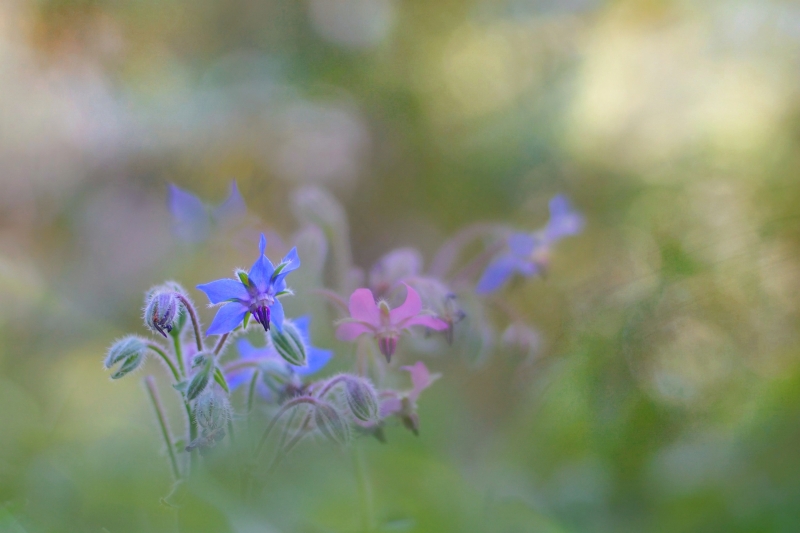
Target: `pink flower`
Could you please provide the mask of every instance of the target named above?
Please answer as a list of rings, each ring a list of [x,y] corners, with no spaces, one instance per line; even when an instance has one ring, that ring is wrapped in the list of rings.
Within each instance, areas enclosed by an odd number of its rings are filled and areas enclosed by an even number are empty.
[[[412,431],[417,436],[419,432],[419,418],[417,412],[417,401],[421,393],[440,377],[440,374],[431,374],[423,362],[419,361],[413,365],[400,367],[409,372],[412,384],[412,389],[404,393],[399,393],[395,391],[384,391],[381,398],[380,413],[381,418],[385,418],[391,415],[399,416],[405,427]]]
[[[423,326],[437,330],[443,330],[448,328],[447,322],[428,314],[422,313],[422,304],[419,294],[412,288],[405,284],[407,293],[405,301],[397,308],[391,309],[386,301],[382,300],[376,304],[373,294],[369,289],[361,288],[354,291],[349,300],[349,309],[351,317],[341,322],[338,326],[336,332],[337,338],[344,341],[352,341],[364,333],[372,335],[377,339],[381,353],[389,360],[395,351],[399,337],[402,331],[414,326]]]

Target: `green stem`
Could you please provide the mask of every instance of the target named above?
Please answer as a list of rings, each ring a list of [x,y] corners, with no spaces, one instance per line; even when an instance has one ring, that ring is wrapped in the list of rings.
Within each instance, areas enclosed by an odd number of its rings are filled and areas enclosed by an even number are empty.
[[[505,242],[500,242],[489,246],[481,253],[476,256],[468,263],[459,270],[452,276],[451,281],[452,285],[456,286],[461,282],[466,282],[481,272],[488,264],[491,259],[505,247]]]
[[[361,446],[355,445],[352,448],[352,454],[358,485],[359,498],[361,503],[361,527],[364,533],[371,533],[374,528],[374,520],[373,513],[374,505],[372,489],[367,469],[366,463]]]
[[[260,372],[257,368],[254,372],[249,385],[247,400],[247,413],[248,415],[252,412],[255,398],[255,393]]]
[[[476,223],[463,228],[447,241],[443,245],[436,254],[431,262],[429,272],[433,277],[445,278],[452,268],[464,248],[475,240],[482,237],[499,235],[503,233],[510,233],[512,230],[508,227],[497,224]]]
[[[318,402],[315,398],[303,396],[294,398],[285,403],[269,422],[256,447],[253,459],[256,463],[272,430],[283,415],[290,409],[300,404],[305,403],[315,406]]]
[[[181,343],[179,336],[173,336],[173,341],[174,349],[180,372],[181,377],[185,377],[186,375],[185,365]]]
[[[181,376],[178,371],[171,359],[163,349],[162,347],[157,344],[153,343],[147,343],[148,348],[160,356],[164,362],[168,365],[173,375],[176,384],[181,381]]]
[[[231,333],[225,333],[220,337],[214,350],[214,354],[217,355],[219,354],[227,340],[230,334]]]
[[[198,320],[196,312],[191,302],[182,293],[176,293],[177,298],[182,302],[185,308],[190,315],[195,335],[196,344],[198,352],[203,351],[204,348]]]
[[[157,417],[167,449],[174,478],[176,480],[180,479],[180,472],[174,450],[173,444],[165,414],[152,376],[147,376],[144,381],[147,391],[156,413]]]

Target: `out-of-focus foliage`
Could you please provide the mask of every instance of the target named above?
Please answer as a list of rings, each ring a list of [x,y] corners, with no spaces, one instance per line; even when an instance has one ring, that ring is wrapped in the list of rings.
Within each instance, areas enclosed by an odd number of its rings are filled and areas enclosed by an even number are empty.
[[[473,221],[506,222],[527,231],[545,223],[548,198],[565,192],[586,217],[586,229],[554,252],[546,279],[515,280],[491,311],[521,313],[538,331],[496,333],[492,357],[482,354],[482,316],[470,313],[462,323],[473,338],[425,361],[443,375],[420,402],[421,436],[387,427],[388,444],[363,440],[375,518],[382,531],[518,532],[795,531],[800,520],[800,104],[800,6],[790,1],[412,0],[3,0],[0,11],[0,532],[159,532],[186,531],[356,531],[361,498],[349,453],[311,442],[299,447],[275,473],[256,506],[239,499],[237,473],[216,470],[213,456],[195,479],[174,489],[143,387],[134,378],[111,382],[101,368],[107,345],[140,325],[142,292],[155,283],[174,278],[191,287],[249,264],[257,234],[211,230],[203,244],[187,244],[174,237],[166,199],[170,181],[219,206],[235,177],[248,207],[280,255],[298,227],[289,197],[300,186],[323,185],[346,206],[353,249],[336,248],[366,269],[391,248],[410,245],[422,250],[427,264],[446,237]],[[330,324],[317,320],[318,344],[349,364],[352,348],[334,340]],[[321,298],[301,290],[287,305],[287,317],[319,310]],[[325,242],[311,230],[297,237],[301,255],[311,265]],[[313,282],[314,272],[299,270],[293,287]],[[170,416],[179,421],[180,406],[170,404]],[[214,311],[201,310],[207,325]]]

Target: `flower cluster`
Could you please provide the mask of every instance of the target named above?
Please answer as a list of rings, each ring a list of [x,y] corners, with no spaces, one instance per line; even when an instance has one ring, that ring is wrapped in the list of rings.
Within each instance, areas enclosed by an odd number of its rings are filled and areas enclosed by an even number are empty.
[[[248,465],[258,465],[272,442],[272,467],[307,436],[316,434],[343,445],[357,435],[372,435],[382,440],[393,420],[418,435],[420,430],[418,404],[421,394],[439,378],[418,356],[435,351],[462,353],[475,363],[493,350],[498,325],[488,308],[493,306],[509,317],[500,341],[535,356],[540,337],[497,292],[517,274],[527,278],[546,273],[554,244],[563,238],[581,232],[584,220],[563,195],[550,200],[550,219],[543,228],[529,233],[502,226],[478,225],[467,227],[443,245],[426,270],[422,254],[410,247],[390,251],[365,272],[352,264],[346,215],[336,200],[321,188],[298,189],[292,203],[300,225],[292,247],[276,265],[267,256],[267,238],[261,233],[257,258],[248,271],[236,270],[234,276],[197,285],[217,314],[203,333],[199,313],[186,290],[173,281],[152,288],[145,294],[144,323],[156,335],[153,339],[129,335],[112,344],[104,363],[116,380],[142,367],[148,355],[155,355],[164,365],[186,413],[186,437],[173,437],[152,378],[145,382],[164,434],[175,476],[186,477],[196,459],[196,451],[208,454],[229,436],[243,435],[234,441],[252,455]],[[199,244],[213,227],[246,218],[244,204],[234,182],[229,198],[214,209],[190,193],[171,186],[169,200],[178,238]],[[288,317],[281,300],[295,294],[288,284],[289,275],[301,268],[299,248],[305,257],[302,296],[318,320],[328,320],[340,342],[321,349],[311,336],[311,315]],[[340,368],[350,365],[351,371],[318,377],[334,358]],[[477,239],[484,239],[484,250],[469,259],[463,257]],[[261,421],[263,430],[249,434]]]

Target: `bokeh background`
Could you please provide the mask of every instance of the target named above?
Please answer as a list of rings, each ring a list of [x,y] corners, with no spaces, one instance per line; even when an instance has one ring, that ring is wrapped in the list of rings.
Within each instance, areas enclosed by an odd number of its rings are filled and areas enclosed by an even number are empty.
[[[482,361],[467,360],[454,348],[424,360],[444,376],[422,397],[420,438],[392,426],[387,444],[363,441],[380,531],[463,532],[792,532],[800,530],[800,178],[800,4],[774,0],[96,0],[2,0],[0,15],[0,532],[176,532],[176,510],[158,503],[170,490],[170,474],[139,378],[160,368],[150,363],[141,375],[111,383],[100,362],[110,341],[127,332],[144,333],[139,317],[144,289],[167,278],[191,287],[251,263],[256,237],[219,235],[196,245],[176,240],[166,205],[167,185],[173,182],[214,204],[223,200],[234,177],[259,228],[288,240],[299,225],[288,200],[297,187],[313,185],[329,189],[346,207],[355,262],[365,268],[394,246],[416,245],[429,260],[446,238],[473,221],[503,222],[528,231],[545,223],[547,199],[559,192],[567,194],[586,217],[586,230],[556,248],[548,278],[518,282],[503,296],[540,334],[532,361],[500,343]],[[258,506],[244,506],[219,472],[194,479],[182,497],[182,531],[358,531],[358,490],[347,453],[309,441],[279,469]],[[333,341],[330,326],[319,321],[314,335],[348,364],[346,346]],[[320,309],[320,300],[300,293],[288,308],[292,314]]]

